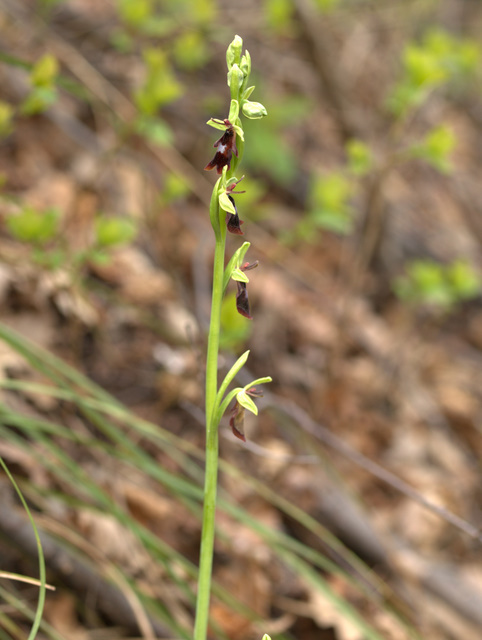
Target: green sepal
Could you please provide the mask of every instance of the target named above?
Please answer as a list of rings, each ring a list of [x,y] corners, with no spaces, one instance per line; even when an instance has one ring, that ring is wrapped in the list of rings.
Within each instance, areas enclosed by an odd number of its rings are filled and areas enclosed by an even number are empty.
[[[236,394],[236,400],[242,407],[251,412],[255,415],[258,415],[258,409],[251,397],[248,394],[246,389],[242,389],[241,391]]]
[[[208,120],[206,124],[216,129],[224,131],[226,130],[226,126],[222,120],[211,118],[212,119]]]
[[[249,390],[253,388],[258,385],[270,383],[272,382],[272,378],[270,376],[266,376],[257,379],[253,381],[244,387],[244,390]]]
[[[244,132],[241,126],[236,124],[232,126],[233,127],[237,135],[238,137],[239,135],[240,140],[244,142]],[[238,120],[239,122],[239,117]]]
[[[234,206],[230,200],[226,191],[223,191],[219,196],[219,206],[225,211],[234,215],[236,214],[236,210],[235,210]]]
[[[249,280],[245,273],[238,267],[235,267],[232,272],[231,275],[231,280],[247,283],[249,282]]]

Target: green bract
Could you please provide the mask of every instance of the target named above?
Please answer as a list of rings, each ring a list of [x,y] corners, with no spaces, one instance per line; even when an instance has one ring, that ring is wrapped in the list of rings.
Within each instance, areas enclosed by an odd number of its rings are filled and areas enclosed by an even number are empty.
[[[238,96],[242,86],[244,79],[244,75],[242,71],[238,65],[234,64],[228,72],[227,77],[227,83],[231,91],[231,95],[234,99]]]
[[[249,53],[246,49],[245,53],[241,59],[240,67],[246,79],[249,77],[251,70],[251,58]]]
[[[228,118],[230,122],[235,123],[239,116],[239,104],[238,100],[234,99],[232,99],[230,105],[229,117]],[[238,125],[238,128],[241,132],[241,129]]]

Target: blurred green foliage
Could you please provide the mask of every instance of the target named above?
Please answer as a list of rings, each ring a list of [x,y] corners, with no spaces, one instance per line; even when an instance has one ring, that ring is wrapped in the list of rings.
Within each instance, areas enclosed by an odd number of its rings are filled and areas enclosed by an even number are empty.
[[[23,102],[20,108],[21,113],[25,115],[34,115],[44,111],[55,102],[58,96],[58,92],[56,84],[59,68],[58,62],[55,57],[50,54],[45,54],[33,65],[29,75],[29,79],[31,84],[31,89],[27,97]]]
[[[95,221],[95,245],[99,248],[110,248],[129,243],[136,235],[137,231],[136,226],[131,218],[109,217],[98,215]]]
[[[324,229],[343,234],[351,230],[353,213],[350,203],[350,199],[353,193],[353,184],[341,171],[334,171],[326,174],[312,176],[308,201],[308,213],[306,222],[298,228],[298,232],[303,234],[303,239],[317,239],[313,231],[320,229]]]
[[[402,75],[391,91],[387,99],[387,105],[390,111],[398,118],[406,117],[409,112],[422,104],[431,91],[444,85],[451,85],[459,88],[473,79],[480,69],[481,49],[479,43],[467,38],[458,38],[439,28],[431,28],[424,35],[419,44],[412,42],[407,43],[402,53]]]
[[[423,139],[421,142],[413,145],[410,150],[414,157],[418,157],[424,160],[433,166],[442,173],[449,173],[452,168],[452,164],[450,156],[456,144],[456,138],[452,129],[445,125],[441,124],[432,129]]]
[[[171,172],[165,178],[163,188],[160,194],[160,203],[164,205],[168,205],[188,195],[190,188],[184,177]]]
[[[46,244],[50,241],[58,234],[59,230],[60,212],[56,209],[49,209],[42,212],[30,207],[24,207],[18,214],[8,216],[6,220],[6,225],[12,236],[21,241],[31,243],[38,246]]]
[[[282,100],[275,100],[262,96],[262,102],[266,105],[269,115],[261,128],[248,120],[245,124],[245,131],[250,143],[247,149],[245,159],[247,165],[259,171],[263,171],[277,182],[285,185],[292,182],[297,175],[299,164],[299,159],[288,142],[286,134],[304,120],[308,115],[313,104],[309,97],[297,95],[284,96]]]
[[[0,101],[0,138],[8,136],[13,130],[13,125],[14,109],[11,105],[4,101]]]
[[[109,217],[98,214],[95,220],[91,245],[85,250],[74,252],[69,247],[62,232],[62,219],[61,212],[57,209],[53,208],[42,211],[26,206],[16,213],[9,214],[6,218],[6,227],[13,238],[31,246],[31,261],[49,269],[66,268],[70,266],[77,272],[83,268],[88,262],[108,262],[112,250],[133,240],[137,233],[137,226],[132,219],[113,216]]]
[[[370,172],[374,164],[374,159],[370,147],[362,141],[357,139],[352,139],[347,142],[345,149],[347,157],[348,170],[355,176],[363,176]]]
[[[153,116],[161,107],[174,101],[182,95],[183,91],[183,86],[177,79],[173,69],[166,54],[158,48],[148,48],[143,51],[143,57],[145,65],[145,72],[146,76],[144,82],[134,94],[134,101],[141,114],[149,116]]]
[[[430,260],[417,260],[412,262],[407,266],[405,275],[397,279],[394,283],[394,290],[399,298],[412,304],[429,306],[442,311],[449,311],[458,303],[475,298],[481,294],[482,280],[467,261],[458,260],[446,265]]]

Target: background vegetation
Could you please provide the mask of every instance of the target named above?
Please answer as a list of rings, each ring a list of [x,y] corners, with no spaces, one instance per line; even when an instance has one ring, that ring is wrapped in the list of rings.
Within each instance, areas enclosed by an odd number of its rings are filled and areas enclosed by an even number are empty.
[[[274,638],[355,640],[361,638],[475,639],[482,624],[481,504],[482,328],[480,247],[482,240],[480,165],[481,142],[482,6],[469,0],[242,0],[0,0],[0,104],[0,454],[17,481],[39,528],[50,585],[40,638],[191,637],[198,555],[203,465],[203,358],[209,301],[212,241],[207,209],[214,178],[201,170],[212,156],[214,136],[205,120],[227,117],[224,50],[238,32],[256,63],[256,95],[269,111],[263,125],[246,123],[246,193],[236,199],[252,258],[261,264],[250,278],[251,322],[239,316],[229,296],[223,310],[224,370],[247,348],[252,348],[250,378],[270,374],[274,379],[259,416],[246,422],[247,445],[234,441],[227,425],[222,426],[222,467],[211,637],[247,640],[268,633]],[[0,638],[28,638],[39,587],[12,580],[11,572],[38,578],[37,546],[30,523],[6,474],[0,478]]]

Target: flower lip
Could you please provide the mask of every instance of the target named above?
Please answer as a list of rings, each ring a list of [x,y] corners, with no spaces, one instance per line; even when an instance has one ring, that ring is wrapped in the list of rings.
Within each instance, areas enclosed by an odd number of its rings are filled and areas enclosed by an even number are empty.
[[[244,442],[246,442],[246,438],[244,432],[244,423],[245,409],[236,401],[234,406],[231,412],[231,417],[229,423],[231,427],[233,434],[238,438]]]
[[[232,203],[236,213],[234,214],[227,212],[226,216],[226,220],[227,230],[231,233],[238,235],[244,235],[243,231],[241,230],[240,226],[244,221],[240,220],[235,203],[234,198],[228,194],[228,197],[231,202]]]
[[[248,296],[246,283],[238,281],[236,281],[237,287],[236,302],[236,306],[238,313],[248,319],[252,319],[253,318],[250,313],[250,309]]]
[[[227,118],[223,121],[226,128],[225,132],[223,134],[213,145],[217,150],[213,159],[205,166],[204,170],[209,170],[216,168],[218,174],[222,174],[223,168],[225,165],[229,171],[233,152],[237,158],[238,156],[238,152],[235,141],[236,137],[236,132],[231,122]]]
[[[240,314],[248,319],[252,319],[250,312],[250,308],[246,283],[236,280],[237,287],[236,302],[236,306],[237,310]],[[252,263],[246,262],[241,266],[239,266],[239,269],[244,272],[255,268],[259,265],[259,261],[256,261]]]

